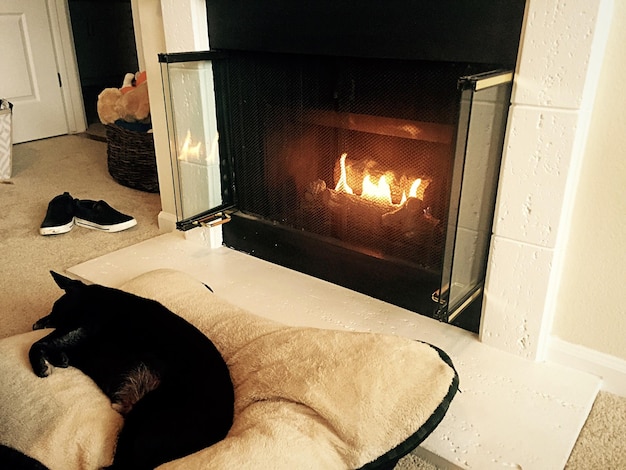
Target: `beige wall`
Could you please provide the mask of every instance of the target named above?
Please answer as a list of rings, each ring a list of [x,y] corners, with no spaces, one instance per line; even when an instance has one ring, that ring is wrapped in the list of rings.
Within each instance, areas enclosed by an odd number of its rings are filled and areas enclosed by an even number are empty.
[[[626,360],[626,68],[626,2],[616,1],[593,112],[574,209],[572,228],[566,248],[563,275],[558,295],[553,334],[563,340],[621,358]]]

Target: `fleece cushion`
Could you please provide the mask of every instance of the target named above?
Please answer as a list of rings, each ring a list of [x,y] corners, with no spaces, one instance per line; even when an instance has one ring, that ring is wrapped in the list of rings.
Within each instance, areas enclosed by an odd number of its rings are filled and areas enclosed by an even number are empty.
[[[157,270],[139,276],[121,287],[126,291],[157,300],[196,326],[213,340],[228,365],[235,389],[235,417],[233,427],[223,441],[186,457],[161,465],[158,470],[293,468],[378,468],[394,462],[419,444],[441,420],[458,386],[458,377],[446,355],[430,345],[395,336],[286,326],[252,314],[232,305],[213,294],[201,283],[185,273],[171,270]],[[44,332],[34,332],[0,341],[0,424],[0,442],[36,458],[52,469],[97,469],[112,460],[114,440],[122,419],[111,409],[107,399],[89,379],[73,368],[58,370],[44,381],[32,374],[27,357],[28,348]],[[54,401],[56,406],[45,406],[44,401]],[[11,380],[5,380],[6,372],[11,372]]]
[[[0,340],[0,443],[20,451],[42,463],[52,470],[85,469],[98,469],[111,464],[117,435],[123,423],[121,416],[111,408],[110,402],[93,381],[75,368],[57,369],[46,379],[39,378],[33,372],[28,359],[28,352],[32,344],[50,331],[38,330]]]

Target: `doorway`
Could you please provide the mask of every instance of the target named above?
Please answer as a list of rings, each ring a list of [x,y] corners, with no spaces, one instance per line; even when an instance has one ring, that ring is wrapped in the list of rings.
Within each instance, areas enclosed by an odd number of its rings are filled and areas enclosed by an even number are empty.
[[[139,69],[131,4],[131,0],[110,0],[106,2],[99,0],[68,0],[71,24],[80,78],[80,83],[88,129],[87,132],[96,136],[104,136],[104,131],[97,114],[97,97],[104,88],[121,88],[125,73],[136,73]]]

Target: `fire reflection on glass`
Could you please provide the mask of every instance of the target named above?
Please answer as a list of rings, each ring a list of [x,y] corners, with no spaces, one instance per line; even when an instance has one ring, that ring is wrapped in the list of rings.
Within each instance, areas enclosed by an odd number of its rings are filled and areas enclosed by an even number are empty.
[[[218,162],[218,141],[219,137],[217,133],[210,144],[209,152],[205,155],[202,146],[202,142],[195,143],[191,135],[191,131],[187,130],[185,139],[178,153],[178,160],[181,161],[201,163],[214,164]]]

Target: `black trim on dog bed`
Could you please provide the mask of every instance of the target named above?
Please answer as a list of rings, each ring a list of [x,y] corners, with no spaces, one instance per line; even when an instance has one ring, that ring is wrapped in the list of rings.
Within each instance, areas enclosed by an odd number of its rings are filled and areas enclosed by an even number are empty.
[[[446,395],[442,400],[440,404],[422,426],[413,434],[397,446],[393,448],[373,461],[362,466],[359,470],[392,470],[401,458],[405,456],[420,445],[434,430],[443,419],[449,407],[452,400],[458,391],[459,383],[459,376],[449,356],[442,350],[428,343],[423,343],[428,345],[437,351],[442,360],[454,370],[454,377]]]

